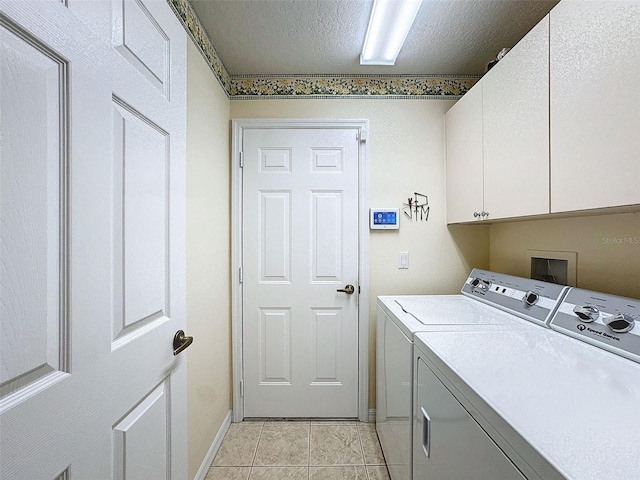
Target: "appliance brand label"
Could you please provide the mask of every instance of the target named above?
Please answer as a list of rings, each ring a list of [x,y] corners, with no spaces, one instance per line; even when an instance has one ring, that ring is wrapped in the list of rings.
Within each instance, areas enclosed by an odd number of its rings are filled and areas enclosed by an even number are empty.
[[[607,333],[592,329],[592,328],[588,327],[583,324],[577,324],[577,329],[582,332],[586,330],[587,332],[603,338],[606,338],[611,340],[620,341],[620,338],[607,334]]]

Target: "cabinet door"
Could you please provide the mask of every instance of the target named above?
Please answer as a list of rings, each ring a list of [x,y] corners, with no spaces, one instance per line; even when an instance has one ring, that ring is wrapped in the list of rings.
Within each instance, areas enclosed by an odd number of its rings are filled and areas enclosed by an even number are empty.
[[[520,480],[525,478],[487,434],[476,422],[422,360],[417,355],[416,368],[416,408],[414,413],[413,480],[428,480],[439,479],[458,480],[481,479]]]
[[[483,169],[482,146],[482,82],[480,81],[455,104],[446,114],[445,120],[447,157],[446,164],[446,178],[447,224],[465,222],[482,219],[478,216],[474,217],[473,213],[480,213],[483,208],[483,188],[482,181]]]
[[[549,17],[547,16],[526,35],[483,79],[484,209],[488,214],[487,219],[509,218],[549,213]]]
[[[636,204],[640,204],[640,91],[637,81],[640,75],[640,1],[606,1],[572,2],[563,1],[552,10],[550,31],[551,113],[551,212],[561,212]]]

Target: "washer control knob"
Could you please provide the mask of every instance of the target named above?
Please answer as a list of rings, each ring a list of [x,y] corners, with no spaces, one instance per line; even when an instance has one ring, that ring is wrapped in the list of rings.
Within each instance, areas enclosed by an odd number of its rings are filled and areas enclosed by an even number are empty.
[[[581,306],[577,305],[573,308],[573,312],[578,316],[578,318],[582,321],[586,323],[592,322],[598,319],[600,314],[599,310],[595,307],[591,306]]]
[[[536,304],[538,302],[539,298],[539,294],[535,292],[531,291],[527,291],[523,298],[524,303],[528,306],[532,306]]]
[[[472,287],[472,291],[477,291],[479,290],[484,292],[488,291],[491,285],[490,281],[479,279],[481,278],[475,277],[471,282]]]
[[[634,328],[635,320],[631,316],[624,314],[620,313],[602,320],[613,331],[617,333],[624,333],[629,331]]]

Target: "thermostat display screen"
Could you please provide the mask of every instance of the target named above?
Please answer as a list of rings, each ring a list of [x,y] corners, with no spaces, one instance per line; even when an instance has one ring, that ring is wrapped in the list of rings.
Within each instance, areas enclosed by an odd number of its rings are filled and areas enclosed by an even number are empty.
[[[396,212],[376,212],[373,219],[374,221],[374,225],[387,225],[391,224],[395,225],[397,222]]]
[[[399,209],[387,208],[372,208],[370,211],[370,229],[399,229]]]

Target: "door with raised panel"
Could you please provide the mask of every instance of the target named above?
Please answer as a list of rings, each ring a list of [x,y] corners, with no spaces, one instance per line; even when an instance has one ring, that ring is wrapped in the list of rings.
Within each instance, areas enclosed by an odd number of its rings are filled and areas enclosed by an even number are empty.
[[[186,479],[186,367],[184,355],[173,356],[172,343],[175,332],[185,327],[185,276],[184,259],[186,35],[165,1],[118,0],[88,4],[76,1],[6,1],[0,7],[1,128],[2,132],[0,290],[1,325],[0,346],[0,471],[3,479]]]
[[[243,205],[243,337],[244,417],[356,417],[358,413],[358,141],[356,129],[319,128],[249,128],[243,130],[242,144],[244,163],[242,171]]]

